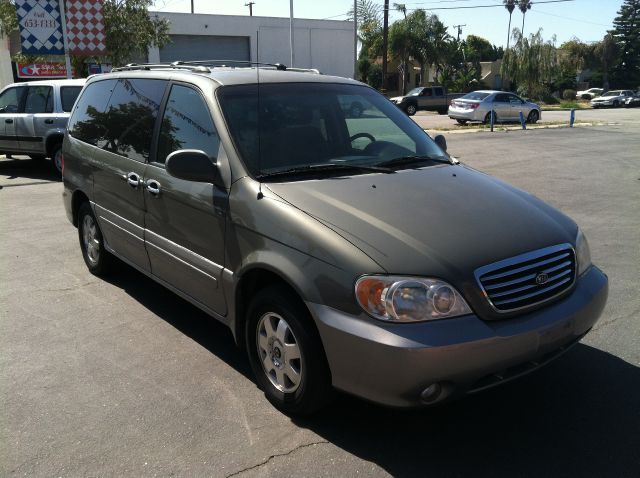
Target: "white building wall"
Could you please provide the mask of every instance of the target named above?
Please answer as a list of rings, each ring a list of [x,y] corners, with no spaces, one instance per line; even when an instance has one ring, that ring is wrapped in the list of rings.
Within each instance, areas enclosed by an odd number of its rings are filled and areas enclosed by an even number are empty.
[[[244,36],[249,37],[251,61],[257,61],[290,65],[289,30],[289,18],[239,16],[154,12],[152,13],[170,21],[170,35],[195,35]],[[294,19],[294,47],[295,59],[293,67],[316,68],[326,74],[348,77],[354,77],[354,59],[353,22],[324,20]],[[149,62],[158,62],[160,57],[157,47],[149,50]]]
[[[3,88],[9,84],[13,83],[13,74],[10,54],[9,47],[9,37],[0,36],[0,89]]]

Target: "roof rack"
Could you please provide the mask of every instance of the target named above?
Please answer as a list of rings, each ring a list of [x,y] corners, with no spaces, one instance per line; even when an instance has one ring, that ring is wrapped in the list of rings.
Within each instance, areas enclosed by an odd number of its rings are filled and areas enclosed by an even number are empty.
[[[141,70],[164,69],[182,69],[196,72],[209,73],[211,70],[205,66],[182,64],[178,62],[174,62],[172,63],[140,63],[142,64],[132,63],[128,64],[122,67],[113,68],[112,71],[116,72],[121,71]]]
[[[278,63],[268,63],[238,60],[199,60],[197,61],[176,61],[169,63],[131,63],[121,67],[111,69],[115,72],[122,71],[164,69],[182,69],[202,73],[210,73],[212,67],[236,67],[245,66],[271,67],[279,71],[303,72],[317,74],[322,74],[319,70],[315,69],[293,68],[289,68],[285,65]]]

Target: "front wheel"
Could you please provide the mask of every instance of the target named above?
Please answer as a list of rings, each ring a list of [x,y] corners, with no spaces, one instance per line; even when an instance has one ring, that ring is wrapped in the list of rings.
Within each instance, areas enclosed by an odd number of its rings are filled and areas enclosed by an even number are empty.
[[[536,110],[532,110],[529,114],[527,120],[528,123],[534,124],[538,121],[540,116],[538,111]]]
[[[305,415],[315,412],[327,404],[333,393],[329,369],[321,342],[310,315],[303,303],[284,287],[274,286],[261,290],[251,302],[248,311],[245,334],[246,347],[250,363],[258,385],[264,392],[267,399],[277,408],[286,413],[294,415]]]
[[[78,230],[80,245],[84,261],[92,274],[100,276],[108,274],[114,268],[115,258],[104,247],[103,237],[95,217],[89,203],[85,202],[79,207],[78,218]]]
[[[417,109],[415,105],[411,104],[405,107],[405,111],[408,116],[414,116],[417,111]]]
[[[483,121],[483,124],[490,124],[491,122],[491,112],[490,112],[486,114]],[[497,122],[497,115],[494,111],[493,116],[494,118],[493,121],[495,125]]]

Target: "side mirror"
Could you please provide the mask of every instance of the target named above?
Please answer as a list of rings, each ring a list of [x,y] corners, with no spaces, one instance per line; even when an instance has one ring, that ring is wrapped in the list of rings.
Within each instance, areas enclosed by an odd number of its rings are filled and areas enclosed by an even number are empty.
[[[446,153],[447,149],[447,145],[445,137],[442,135],[438,135],[434,138],[434,142]]]
[[[172,176],[181,179],[189,181],[210,183],[222,186],[222,183],[218,168],[211,160],[207,154],[201,150],[183,149],[174,152],[168,155],[165,164],[167,172]]]

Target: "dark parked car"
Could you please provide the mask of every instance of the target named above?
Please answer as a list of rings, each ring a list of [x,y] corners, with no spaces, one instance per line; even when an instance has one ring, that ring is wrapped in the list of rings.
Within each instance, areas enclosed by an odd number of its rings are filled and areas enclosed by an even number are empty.
[[[375,90],[349,79],[272,68],[224,68],[191,64],[131,66],[89,79],[74,108],[64,143],[64,203],[69,220],[78,228],[80,249],[88,269],[97,276],[111,272],[118,258],[197,306],[230,328],[239,346],[246,351],[257,382],[273,405],[289,413],[310,413],[326,404],[335,388],[393,407],[425,406],[497,385],[548,363],[580,340],[598,320],[607,299],[608,279],[591,261],[586,237],[571,219],[528,193],[450,159],[443,136],[432,140],[419,126]],[[361,102],[368,114],[354,119],[343,109],[344,100]]]

